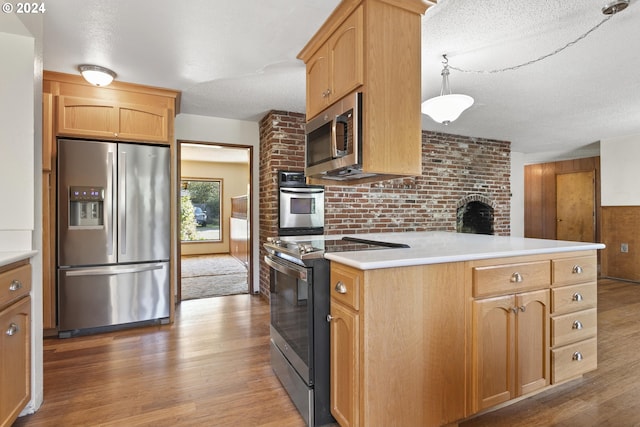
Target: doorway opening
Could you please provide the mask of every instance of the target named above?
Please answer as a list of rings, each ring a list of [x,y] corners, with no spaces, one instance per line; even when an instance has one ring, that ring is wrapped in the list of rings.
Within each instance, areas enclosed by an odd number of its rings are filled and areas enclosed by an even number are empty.
[[[249,204],[251,197],[251,171],[252,147],[191,141],[178,141],[179,177],[178,225],[180,242],[179,249],[180,269],[176,301],[252,293],[250,253],[251,227]]]

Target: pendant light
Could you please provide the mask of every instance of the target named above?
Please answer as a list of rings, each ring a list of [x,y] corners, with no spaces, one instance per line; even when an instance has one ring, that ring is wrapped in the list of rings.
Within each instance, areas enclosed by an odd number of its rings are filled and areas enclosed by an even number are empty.
[[[462,94],[451,94],[448,77],[449,73],[448,60],[445,54],[443,56],[442,84],[440,96],[429,99],[422,103],[421,111],[437,122],[447,125],[454,121],[460,116],[462,112],[472,106],[474,99],[470,96]]]
[[[86,81],[91,84],[95,86],[106,86],[110,84],[116,76],[116,73],[107,68],[95,65],[84,64],[79,66],[78,65],[78,69]]]

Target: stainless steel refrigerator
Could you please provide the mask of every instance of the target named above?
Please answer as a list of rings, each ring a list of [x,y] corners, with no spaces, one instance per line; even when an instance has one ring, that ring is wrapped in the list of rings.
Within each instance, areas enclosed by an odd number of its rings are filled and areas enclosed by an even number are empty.
[[[58,318],[60,337],[69,336],[78,330],[82,330],[168,318],[170,305],[170,280],[169,269],[170,247],[170,156],[168,147],[161,146],[64,139],[58,140],[58,205],[57,210],[58,266]]]

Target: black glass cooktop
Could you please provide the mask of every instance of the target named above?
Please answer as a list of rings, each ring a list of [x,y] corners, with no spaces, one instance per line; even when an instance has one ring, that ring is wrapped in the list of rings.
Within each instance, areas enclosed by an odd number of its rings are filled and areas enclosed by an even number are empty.
[[[344,238],[333,240],[324,240],[324,253],[335,252],[343,252],[395,248],[409,248],[410,246],[405,244],[385,242],[349,237],[342,237]]]

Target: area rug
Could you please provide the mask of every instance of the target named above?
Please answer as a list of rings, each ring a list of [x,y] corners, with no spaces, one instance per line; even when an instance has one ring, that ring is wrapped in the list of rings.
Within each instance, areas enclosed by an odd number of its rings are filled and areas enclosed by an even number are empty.
[[[190,256],[182,257],[181,266],[182,300],[206,298],[218,296],[241,294],[248,292],[247,269],[243,264],[232,256],[224,255]]]

